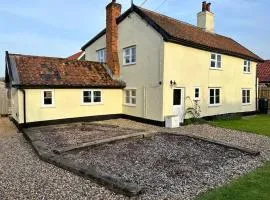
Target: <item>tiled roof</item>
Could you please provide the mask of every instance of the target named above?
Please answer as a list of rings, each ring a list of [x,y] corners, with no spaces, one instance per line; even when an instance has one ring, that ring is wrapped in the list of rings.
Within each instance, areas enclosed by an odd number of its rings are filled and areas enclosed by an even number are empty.
[[[257,75],[259,79],[259,82],[262,83],[270,83],[270,60],[267,60],[263,63],[258,64],[257,71]]]
[[[85,53],[83,51],[79,51],[81,52],[78,52],[68,57],[67,59],[72,60],[78,60],[82,55],[83,54]]]
[[[141,16],[151,26],[158,32],[162,35],[165,41],[167,41],[209,51],[212,51],[220,53],[234,56],[242,58],[249,59],[256,61],[262,61],[262,59],[258,56],[237,42],[230,38],[217,34],[208,32],[196,26],[183,22],[161,14],[141,8],[134,5],[120,16],[117,20],[118,24],[131,14],[130,13],[134,12]],[[106,28],[81,48],[84,50],[90,45],[106,33]]]
[[[78,88],[82,87],[99,88],[122,88],[126,85],[122,82],[117,80],[113,80],[108,71],[107,70],[105,65],[97,62],[87,61],[83,61],[71,60],[64,58],[60,58],[46,57],[25,55],[13,54],[8,54],[9,56],[10,63],[14,63],[16,69],[17,69],[19,80],[18,86],[27,88],[36,87],[46,87],[59,88],[63,87],[68,88]]]

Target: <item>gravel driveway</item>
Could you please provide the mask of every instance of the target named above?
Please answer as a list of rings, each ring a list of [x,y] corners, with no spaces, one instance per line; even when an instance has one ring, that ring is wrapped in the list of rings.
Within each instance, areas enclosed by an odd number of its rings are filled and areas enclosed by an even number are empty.
[[[192,139],[188,137],[169,134],[157,134],[151,138],[145,139],[119,141],[112,144],[104,144],[104,145],[79,151],[67,153],[64,157],[84,166],[93,166],[98,170],[117,177],[124,182],[135,184],[144,190],[141,199],[184,199],[186,200],[195,198],[199,193],[223,184],[234,178],[247,173],[262,165],[261,157],[254,157],[236,150],[227,148],[200,140]]]
[[[29,199],[49,199],[53,200],[68,199],[92,199],[96,200],[100,199],[126,199],[126,197],[112,193],[112,192],[96,184],[90,180],[86,180],[78,176],[42,161],[37,157],[28,143],[20,133],[16,133],[16,129],[7,118],[0,118],[0,200]]]

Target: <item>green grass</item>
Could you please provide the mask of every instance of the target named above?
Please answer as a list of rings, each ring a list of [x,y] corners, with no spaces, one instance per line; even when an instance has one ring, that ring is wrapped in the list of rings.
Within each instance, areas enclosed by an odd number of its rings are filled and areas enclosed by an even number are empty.
[[[218,120],[211,122],[213,124],[220,127],[238,130],[243,131],[250,132],[262,135],[270,136],[270,116],[268,115],[257,115],[255,116],[243,117],[243,118],[228,120]]]
[[[256,170],[256,171],[249,174],[236,180],[229,184],[225,186],[208,192],[198,197],[198,200],[269,200],[270,198],[270,163],[268,163],[263,167]]]

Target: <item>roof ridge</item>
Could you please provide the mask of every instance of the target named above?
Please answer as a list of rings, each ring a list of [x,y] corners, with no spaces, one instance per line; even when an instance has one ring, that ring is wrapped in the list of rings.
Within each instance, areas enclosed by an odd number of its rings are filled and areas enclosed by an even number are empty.
[[[48,58],[53,59],[65,59],[67,58],[60,57],[46,56],[35,55],[25,54],[10,53],[7,53],[10,55],[17,56],[32,57]]]

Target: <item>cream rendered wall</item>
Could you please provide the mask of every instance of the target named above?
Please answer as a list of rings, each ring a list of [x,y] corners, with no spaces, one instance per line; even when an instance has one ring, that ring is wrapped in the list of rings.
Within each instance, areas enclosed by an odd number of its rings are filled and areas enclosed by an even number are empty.
[[[133,13],[118,25],[119,31],[119,42],[118,47],[121,70],[121,74],[120,79],[125,81],[127,84],[127,89],[132,89],[136,88],[137,92],[137,103],[135,107],[122,104],[123,108],[123,113],[128,115],[160,121],[163,121],[162,104],[163,104],[162,85],[158,83],[162,81],[163,73],[164,45],[163,38],[158,33],[136,14]],[[106,37],[105,35],[96,41],[85,50],[86,54],[86,60],[97,61],[97,50],[105,48],[106,44]],[[135,45],[136,45],[137,56],[137,62],[133,65],[123,66],[123,48],[129,47]]]
[[[55,97],[55,107],[41,107],[41,99],[42,89],[26,89],[26,118],[27,122],[31,122],[49,120],[54,120],[58,119],[71,118],[92,116],[114,114],[122,114],[122,89],[102,89],[103,104],[99,105],[82,105],[82,89],[54,89]]]
[[[11,114],[12,118],[16,120],[19,124],[24,122],[23,109],[23,95],[22,91],[15,88],[11,88]]]
[[[157,32],[136,14],[133,13],[119,24],[119,54],[121,69],[121,79],[127,83],[127,88],[137,88],[137,107],[123,106],[124,113],[130,115],[158,121],[163,121],[162,104],[163,104],[162,85],[158,83],[162,81],[163,73],[164,44],[163,39]],[[137,59],[135,65],[123,66],[123,48],[136,45]]]
[[[86,47],[85,54],[85,59],[89,61],[98,61],[98,58],[97,51],[106,47],[106,35],[104,35],[96,41],[90,46],[87,49]]]
[[[239,112],[256,111],[256,105],[255,101],[256,91],[255,83],[256,81],[256,69],[257,63],[252,62],[251,73],[246,75],[243,71],[244,59],[225,55],[222,55],[222,70],[214,70],[210,69],[210,60],[211,52],[201,50],[176,44],[165,42],[165,46],[164,51],[165,55],[164,66],[164,89],[163,98],[165,99],[163,107],[164,116],[172,114],[173,90],[169,83],[170,80],[175,80],[177,83],[177,87],[185,88],[186,108],[192,106],[192,101],[187,98],[191,96],[192,100],[194,96],[194,87],[197,86],[201,88],[201,99],[199,103],[201,108],[201,116],[207,116]],[[214,107],[209,106],[209,87],[221,87],[221,99],[222,105]],[[242,88],[251,88],[251,105],[242,105]]]

